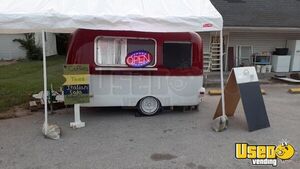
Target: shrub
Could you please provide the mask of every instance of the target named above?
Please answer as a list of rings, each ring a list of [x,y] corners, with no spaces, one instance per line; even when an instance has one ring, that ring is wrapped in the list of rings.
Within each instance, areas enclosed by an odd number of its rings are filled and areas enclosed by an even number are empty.
[[[13,42],[17,42],[21,44],[21,47],[25,49],[26,51],[26,55],[27,59],[32,60],[42,60],[42,48],[36,45],[35,42],[35,38],[34,33],[27,33],[23,35],[25,35],[25,39],[14,39]]]

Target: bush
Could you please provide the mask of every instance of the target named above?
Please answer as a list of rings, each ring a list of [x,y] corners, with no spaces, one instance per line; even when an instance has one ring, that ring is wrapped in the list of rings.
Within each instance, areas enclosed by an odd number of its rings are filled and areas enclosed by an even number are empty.
[[[23,35],[25,35],[25,39],[14,39],[13,42],[18,42],[22,45],[20,46],[26,50],[26,55],[27,59],[32,60],[42,60],[42,48],[36,45],[35,42],[35,38],[34,33],[27,33]]]

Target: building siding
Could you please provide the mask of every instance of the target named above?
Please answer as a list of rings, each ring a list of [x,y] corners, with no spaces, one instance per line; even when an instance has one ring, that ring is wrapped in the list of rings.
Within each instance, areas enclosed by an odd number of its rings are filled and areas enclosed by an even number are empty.
[[[46,52],[46,56],[58,55],[57,54],[56,37],[54,33],[46,33],[46,38],[44,39],[46,39],[45,44],[46,50],[45,48]],[[42,47],[42,33],[35,33],[35,38],[36,44]]]
[[[206,33],[198,33],[202,39],[203,43],[203,52],[209,52],[210,50],[209,51],[210,41],[210,33],[208,32],[204,32]]]
[[[300,32],[299,34],[291,33],[264,33],[246,32],[242,32],[236,33],[232,32],[230,33],[229,34],[229,47],[234,47],[236,51],[237,44],[238,45],[249,45],[253,46],[253,52],[255,53],[259,53],[264,51],[271,52],[275,50],[275,48],[282,48],[286,46],[286,41],[289,40],[293,40],[300,39]]]
[[[234,47],[234,56],[236,56],[236,49],[238,45],[251,45],[253,48],[253,53],[269,52],[273,52],[276,48],[284,48],[286,45],[287,40],[300,40],[300,33],[277,33],[272,32],[268,33],[262,32],[225,32],[226,35],[229,35],[229,41],[227,46],[230,47]],[[203,40],[203,46],[204,52],[209,52],[210,41],[210,37],[211,33],[199,33]],[[227,55],[225,55],[225,59],[226,61],[224,66],[227,67]]]
[[[249,45],[253,46],[253,53],[257,53],[265,51],[271,52],[275,50],[275,48],[281,48],[285,47],[287,39],[288,40],[299,40],[300,38],[300,33],[267,33],[247,32],[229,32],[229,42],[228,47],[233,47],[236,49],[237,45]],[[203,42],[203,46],[204,52],[209,52],[210,40],[210,33],[199,33],[202,38]]]
[[[19,39],[17,38],[23,39],[24,37],[24,35],[22,34],[1,34],[0,37],[0,60],[6,60],[21,59],[26,57],[26,51],[22,48],[21,48],[19,43],[17,42],[13,42],[14,39]]]
[[[26,50],[20,47],[20,44],[17,42],[13,42],[13,39],[23,39],[25,38],[24,34],[0,34],[0,60],[9,60],[22,59],[26,58]],[[46,56],[57,55],[56,38],[55,34],[51,33],[47,33],[46,49]],[[35,37],[36,44],[42,47],[42,35],[41,33],[37,33],[36,32]]]

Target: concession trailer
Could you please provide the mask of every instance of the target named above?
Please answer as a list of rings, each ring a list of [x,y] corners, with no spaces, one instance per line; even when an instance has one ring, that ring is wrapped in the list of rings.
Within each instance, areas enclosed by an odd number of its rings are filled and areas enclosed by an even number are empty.
[[[91,97],[89,103],[80,104],[83,107],[103,107],[112,106],[137,107],[142,114],[147,115],[152,115],[158,112],[162,107],[171,106],[193,106],[197,107],[201,100],[202,93],[204,92],[203,83],[203,47],[201,38],[197,33],[189,32],[170,33],[150,32],[120,31],[91,30],[85,29],[79,29],[73,33],[68,52],[67,59],[67,64],[88,64],[90,71],[90,91]]]
[[[44,93],[47,93],[46,43],[45,32],[62,33],[73,33],[71,44],[68,55],[67,64],[88,64],[90,73],[90,89],[91,97],[89,103],[74,105],[74,122],[70,125],[75,128],[85,127],[85,123],[80,120],[80,106],[138,106],[142,113],[149,115],[155,114],[162,106],[176,106],[197,105],[200,99],[199,94],[202,88],[202,45],[201,38],[195,33],[186,32],[220,32],[220,44],[221,86],[223,90],[223,31],[223,18],[209,0],[129,0],[125,4],[118,0],[101,1],[91,0],[80,1],[68,0],[25,0],[21,1],[13,0],[0,0],[0,33],[10,34],[19,33],[42,32],[43,62],[43,82]],[[46,132],[48,125],[48,108],[46,103],[44,109],[45,120],[44,127]],[[222,91],[222,111],[225,112],[224,95]],[[44,100],[47,100],[47,95],[43,95]]]

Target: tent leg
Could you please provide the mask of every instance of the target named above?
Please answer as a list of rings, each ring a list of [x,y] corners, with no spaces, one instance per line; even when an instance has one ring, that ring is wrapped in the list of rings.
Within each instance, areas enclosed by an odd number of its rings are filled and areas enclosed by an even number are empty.
[[[225,101],[224,96],[225,98],[224,93],[224,85],[223,70],[223,30],[221,30],[220,33],[220,56],[221,54],[220,59],[220,67],[221,71],[220,69],[221,86],[221,93],[222,97],[221,95],[222,107],[222,114],[224,117],[226,113],[225,110]]]
[[[74,104],[74,122],[72,122],[70,123],[70,127],[75,128],[80,128],[85,127],[85,122],[82,122],[80,119],[80,104]]]
[[[44,103],[44,124],[43,128],[45,129],[45,133],[47,136],[48,126],[48,114],[47,110],[48,112],[47,97],[47,77],[46,68],[47,70],[46,63],[46,59],[45,42],[45,31],[42,31],[42,41],[43,57],[43,75],[44,89],[44,93],[43,97]]]

